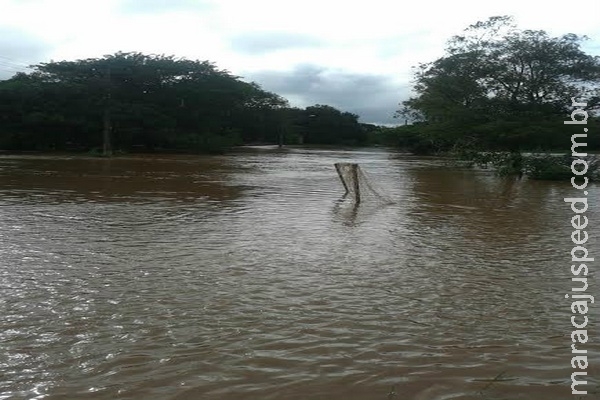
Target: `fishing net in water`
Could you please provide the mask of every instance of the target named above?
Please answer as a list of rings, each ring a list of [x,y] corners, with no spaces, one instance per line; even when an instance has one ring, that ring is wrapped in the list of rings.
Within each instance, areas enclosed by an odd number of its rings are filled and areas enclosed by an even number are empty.
[[[346,191],[346,195],[350,195],[358,203],[366,201],[375,201],[388,204],[392,204],[393,202],[391,198],[383,194],[382,191],[377,188],[373,180],[368,177],[366,173],[362,170],[358,164],[352,163],[337,163],[334,164],[339,176]]]

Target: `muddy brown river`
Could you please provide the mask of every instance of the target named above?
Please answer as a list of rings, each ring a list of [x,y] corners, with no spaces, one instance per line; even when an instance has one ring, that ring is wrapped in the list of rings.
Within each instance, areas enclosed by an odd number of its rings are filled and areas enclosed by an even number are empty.
[[[222,400],[261,399],[488,400],[570,400],[571,344],[570,304],[563,296],[571,290],[571,209],[562,199],[576,194],[570,183],[501,179],[489,171],[452,168],[442,159],[419,158],[381,149],[342,151],[325,150],[254,148],[223,156],[134,156],[109,159],[59,156],[0,156],[0,399],[195,399]],[[336,162],[357,162],[392,205],[367,197],[357,207],[347,197],[332,165]],[[600,351],[597,308],[592,307],[589,352],[587,399],[600,398]],[[600,213],[596,204],[590,205],[590,251],[599,257]],[[598,275],[591,272],[589,293],[597,293]],[[591,200],[599,199],[599,186],[589,187]]]

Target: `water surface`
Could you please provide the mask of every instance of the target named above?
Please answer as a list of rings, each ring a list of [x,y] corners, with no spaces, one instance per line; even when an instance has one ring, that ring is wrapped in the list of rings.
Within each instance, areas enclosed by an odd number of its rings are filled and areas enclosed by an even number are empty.
[[[384,150],[335,151],[298,149],[251,149],[227,156],[163,156],[102,159],[80,157],[2,156],[0,165],[0,399],[410,399],[494,399],[561,400],[570,396],[570,309],[563,295],[570,290],[570,209],[561,199],[575,194],[569,183],[504,180],[488,172],[449,168],[444,160],[413,157]],[[358,207],[346,198],[333,166],[334,162],[358,162],[374,184],[395,203],[387,205],[367,196]],[[599,346],[592,332],[588,391],[599,395]],[[589,213],[592,252],[598,248],[598,209],[594,203]],[[598,187],[589,188],[591,199],[598,199]],[[591,294],[598,280],[590,276]],[[595,308],[590,320],[600,319]]]

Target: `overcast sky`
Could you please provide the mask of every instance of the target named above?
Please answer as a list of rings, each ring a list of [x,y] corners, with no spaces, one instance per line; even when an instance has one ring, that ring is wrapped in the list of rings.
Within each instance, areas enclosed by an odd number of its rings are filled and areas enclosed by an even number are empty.
[[[218,66],[285,97],[295,106],[303,107],[314,104],[326,104],[358,114],[363,123],[397,123],[392,117],[399,103],[410,95],[411,67],[423,62],[431,61],[442,55],[446,40],[470,24],[495,15],[513,15],[520,28],[545,30],[554,35],[574,33],[590,37],[583,47],[589,54],[600,55],[600,2],[596,0],[577,3],[553,0],[539,1],[509,0],[496,1],[440,0],[424,1],[378,0],[344,1],[322,0],[0,0],[0,79],[4,79],[34,63],[98,57],[120,51],[136,51],[214,61]]]

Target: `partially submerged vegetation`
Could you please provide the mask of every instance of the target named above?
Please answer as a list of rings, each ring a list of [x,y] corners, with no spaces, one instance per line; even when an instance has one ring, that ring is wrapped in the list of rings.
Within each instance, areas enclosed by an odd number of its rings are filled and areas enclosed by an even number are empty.
[[[573,158],[571,154],[560,155],[545,153],[496,152],[486,152],[462,151],[453,155],[458,159],[465,162],[467,166],[476,166],[480,168],[492,168],[497,175],[505,177],[521,177],[525,176],[531,179],[538,180],[551,180],[568,181],[573,175],[571,168]],[[582,157],[587,160],[588,167],[587,176],[591,182],[600,180],[600,167],[598,159],[594,156]]]

